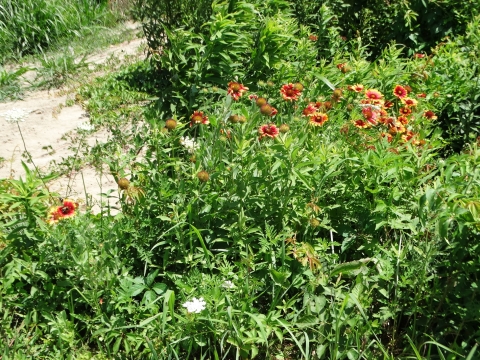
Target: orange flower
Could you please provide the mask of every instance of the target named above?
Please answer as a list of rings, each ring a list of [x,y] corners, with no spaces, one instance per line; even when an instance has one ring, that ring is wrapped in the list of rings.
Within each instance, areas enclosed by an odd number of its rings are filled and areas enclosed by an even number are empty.
[[[312,34],[308,36],[309,40],[316,42],[318,40],[318,36]]]
[[[409,108],[407,107],[403,107],[399,109],[399,113],[404,116],[407,116],[411,114],[412,112],[413,111]]]
[[[387,126],[390,126],[394,124],[395,123],[395,119],[392,117],[382,116],[382,117],[378,119],[378,123],[379,122]]]
[[[415,57],[413,58],[419,59],[423,58],[427,55],[419,53],[415,53],[413,56]]]
[[[272,124],[267,124],[260,126],[259,131],[258,129],[259,136],[260,134],[259,139],[261,139],[265,137],[274,138],[279,135],[279,129],[275,126],[277,125],[270,123]]]
[[[407,125],[408,123],[408,118],[405,116],[399,116],[397,119],[398,122],[403,125]]]
[[[364,121],[360,119],[361,120],[355,120],[354,123],[355,127],[364,129],[369,128],[372,126],[367,122]]]
[[[421,98],[426,98],[426,93],[421,93],[416,95],[418,96],[416,97]]]
[[[368,99],[375,100],[379,100],[384,96],[378,90],[374,89],[368,89],[365,94]]]
[[[410,98],[404,98],[401,100],[404,105],[405,103],[405,106],[410,107],[415,107],[417,104],[418,103],[417,100]]]
[[[322,126],[327,120],[328,122],[328,115],[324,113],[319,112],[315,112],[309,116],[310,120],[310,124],[314,126]]]
[[[405,133],[406,129],[405,128],[402,124],[398,123],[393,126],[392,125],[389,129],[390,134],[394,135],[398,133],[403,134],[401,133]]]
[[[279,90],[284,100],[290,101],[294,101],[298,100],[299,96],[301,95],[301,91],[297,89],[295,85],[291,83],[281,86],[283,87]]]
[[[208,125],[209,123],[208,117],[205,115],[204,115],[203,111],[194,111],[194,112],[191,116],[191,121],[190,126],[192,126],[196,124],[201,124]]]
[[[233,81],[228,83],[228,88],[227,93],[232,96],[232,97],[236,102],[242,96],[244,92],[248,90],[249,89],[242,84],[237,82],[233,82]]]
[[[407,90],[403,87],[400,85],[396,85],[393,91],[393,94],[397,97],[401,99],[405,98],[408,94]]]
[[[406,142],[410,141],[415,135],[412,131],[408,131],[400,137],[402,138],[401,139]]]
[[[423,115],[426,118],[430,120],[436,120],[438,118],[433,111],[429,110],[426,110]]]

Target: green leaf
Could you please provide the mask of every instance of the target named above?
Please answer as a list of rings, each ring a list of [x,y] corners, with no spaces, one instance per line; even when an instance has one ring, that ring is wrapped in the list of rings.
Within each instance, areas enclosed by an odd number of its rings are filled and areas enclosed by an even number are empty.
[[[336,266],[333,270],[330,275],[332,277],[337,275],[341,273],[345,275],[350,273],[354,271],[360,270],[361,268],[367,266],[364,264],[368,262],[372,259],[368,258],[366,258],[361,260],[343,263]]]

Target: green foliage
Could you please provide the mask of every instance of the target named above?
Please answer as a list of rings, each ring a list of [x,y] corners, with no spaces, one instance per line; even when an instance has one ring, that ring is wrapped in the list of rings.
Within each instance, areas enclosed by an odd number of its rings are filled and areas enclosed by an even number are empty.
[[[59,87],[69,80],[71,80],[73,75],[78,73],[80,69],[88,67],[88,64],[85,62],[86,56],[78,60],[73,53],[49,57],[45,55],[40,60],[41,66],[37,68],[37,86],[50,89]]]
[[[330,0],[319,2],[291,1],[297,19],[300,23],[310,26],[320,38],[327,38],[327,43],[319,41],[319,54],[324,57],[328,51],[339,50],[342,46],[339,35],[348,41],[360,38],[362,43],[366,45],[371,59],[378,57],[383,49],[393,41],[406,46],[405,52],[409,55],[421,51],[428,51],[446,36],[459,35],[464,33],[468,23],[479,12],[473,0],[469,1],[446,0],[442,1],[427,1],[419,0],[407,1],[397,0],[388,2],[376,0],[351,1],[347,0]]]
[[[196,33],[191,27],[165,28],[169,45],[151,61],[135,64],[82,86],[75,98],[89,113],[92,125],[108,129],[113,140],[95,147],[89,155],[92,162],[104,171],[106,165],[120,188],[102,195],[112,203],[95,216],[88,211],[47,226],[45,221],[51,201],[31,172],[26,182],[9,180],[1,182],[1,230],[0,275],[2,357],[81,357],[183,359],[277,358],[314,359],[474,358],[480,338],[478,276],[480,221],[480,151],[476,142],[468,142],[461,152],[444,158],[444,137],[434,118],[456,104],[445,95],[455,90],[463,100],[474,86],[465,68],[476,51],[474,26],[465,38],[439,46],[432,58],[403,58],[403,48],[392,44],[372,63],[365,60],[366,47],[358,43],[352,53],[336,52],[330,62],[316,59],[315,43],[309,39],[310,29],[296,25],[283,1],[271,1],[264,5],[241,2],[213,3],[212,13]],[[334,49],[337,28],[328,29],[329,7],[323,7],[324,40]],[[246,94],[228,94],[228,83],[235,80],[250,88]],[[293,82],[299,99],[286,101],[282,86]],[[248,95],[263,97],[278,113],[263,110]],[[401,84],[411,105],[393,92]],[[313,106],[317,115],[323,124],[305,114]],[[446,68],[453,69],[450,81],[443,73]],[[191,300],[202,306],[196,310],[189,308]],[[265,136],[274,125],[282,130]]]
[[[10,72],[3,68],[0,68],[0,102],[9,99],[16,99],[20,98],[22,94],[22,90],[18,79],[30,69],[26,67],[22,67],[17,70]]]
[[[61,38],[79,36],[83,27],[113,24],[115,18],[108,12],[107,1],[85,0],[64,1],[30,0],[19,1],[11,0],[1,0],[0,5],[0,52],[1,56],[0,62],[13,58],[19,58],[27,54],[40,52]]]
[[[440,44],[434,49],[432,57],[419,63],[418,73],[425,78],[426,86],[437,90],[437,97],[436,106],[439,110],[439,125],[443,129],[445,138],[450,144],[450,149],[459,152],[469,143],[476,140],[480,135],[480,70],[477,65],[480,57],[480,49],[478,45],[480,38],[479,24],[480,17],[478,17],[468,25],[468,30],[464,36],[459,37],[454,41],[449,41]]]

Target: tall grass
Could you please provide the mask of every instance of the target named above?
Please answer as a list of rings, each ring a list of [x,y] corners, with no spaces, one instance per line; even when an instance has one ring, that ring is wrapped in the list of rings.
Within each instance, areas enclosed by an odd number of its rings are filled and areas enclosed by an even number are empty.
[[[76,36],[81,36],[81,29],[87,27],[112,25],[116,20],[114,15],[109,10],[107,0],[23,0],[0,0],[0,59],[2,63],[10,59],[17,59],[28,54],[39,52],[50,46],[61,38]]]

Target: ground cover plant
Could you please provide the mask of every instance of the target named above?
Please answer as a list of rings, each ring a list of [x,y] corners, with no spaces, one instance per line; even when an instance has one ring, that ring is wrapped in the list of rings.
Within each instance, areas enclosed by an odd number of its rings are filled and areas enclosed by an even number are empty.
[[[76,97],[89,114],[92,126],[109,128],[114,140],[93,149],[89,159],[101,169],[105,164],[118,183],[119,213],[114,215],[113,193],[103,195],[113,203],[96,215],[80,211],[76,199],[58,199],[31,170],[25,179],[0,182],[1,237],[0,272],[2,358],[42,357],[188,359],[373,359],[380,358],[473,359],[477,354],[480,312],[478,286],[480,219],[480,155],[475,118],[464,105],[477,95],[476,75],[466,74],[470,59],[478,54],[474,40],[478,35],[474,21],[465,35],[437,46],[430,56],[406,56],[402,46],[388,45],[375,61],[366,61],[368,49],[358,43],[354,50],[318,59],[318,43],[310,29],[297,23],[287,1],[261,3],[234,1],[214,4],[198,30],[164,27],[169,44],[148,61],[130,65],[81,86]],[[453,127],[444,127],[441,117],[453,114],[469,129],[463,131],[460,146]]]

